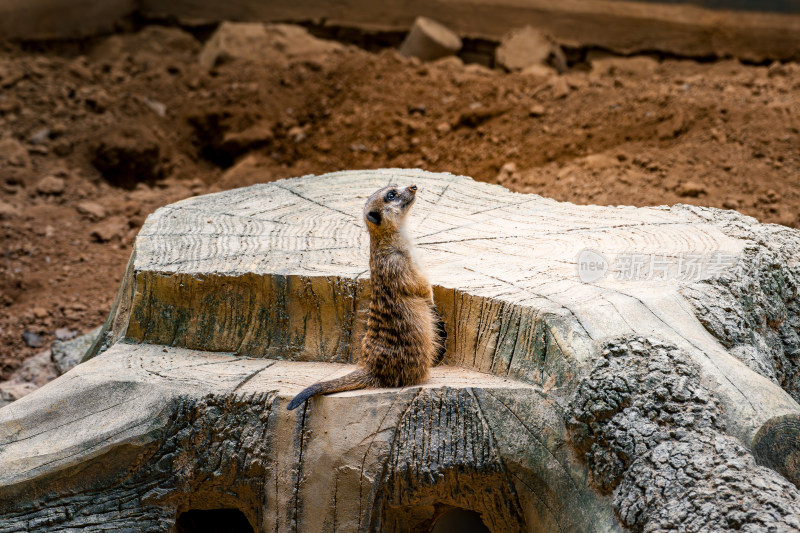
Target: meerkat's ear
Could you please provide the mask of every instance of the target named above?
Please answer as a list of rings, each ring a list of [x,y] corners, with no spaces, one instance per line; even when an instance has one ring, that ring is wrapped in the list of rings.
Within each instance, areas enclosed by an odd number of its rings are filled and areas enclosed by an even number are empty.
[[[366,218],[367,220],[376,225],[380,225],[382,221],[382,216],[380,212],[378,211],[371,211],[367,213]]]

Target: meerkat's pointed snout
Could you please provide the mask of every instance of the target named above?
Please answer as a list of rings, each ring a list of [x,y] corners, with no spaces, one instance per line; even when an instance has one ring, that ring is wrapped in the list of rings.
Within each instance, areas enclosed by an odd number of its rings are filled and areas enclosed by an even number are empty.
[[[400,206],[403,213],[405,213],[410,206],[415,202],[416,198],[417,186],[415,185],[410,185],[400,192],[400,198],[401,201]]]

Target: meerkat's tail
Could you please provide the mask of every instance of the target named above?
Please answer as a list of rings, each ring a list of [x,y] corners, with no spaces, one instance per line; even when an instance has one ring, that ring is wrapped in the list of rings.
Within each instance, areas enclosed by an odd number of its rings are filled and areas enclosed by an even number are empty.
[[[361,389],[371,386],[373,382],[371,377],[365,369],[361,368],[340,378],[316,383],[308,387],[295,396],[287,406],[287,410],[293,410],[312,397],[321,394]]]

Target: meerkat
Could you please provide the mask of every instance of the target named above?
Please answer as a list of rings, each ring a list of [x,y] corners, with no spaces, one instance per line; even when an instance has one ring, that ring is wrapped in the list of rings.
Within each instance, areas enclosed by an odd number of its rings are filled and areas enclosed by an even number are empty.
[[[357,370],[341,378],[316,383],[305,389],[292,399],[286,408],[293,410],[315,395],[374,387],[400,387],[419,384],[427,378],[430,367],[444,355],[444,325],[434,306],[432,287],[416,260],[414,247],[405,230],[406,215],[415,201],[417,188],[414,184],[403,189],[393,185],[379,190],[369,197],[364,208],[364,218],[370,237],[370,269],[371,297],[365,335],[362,340],[362,359]]]

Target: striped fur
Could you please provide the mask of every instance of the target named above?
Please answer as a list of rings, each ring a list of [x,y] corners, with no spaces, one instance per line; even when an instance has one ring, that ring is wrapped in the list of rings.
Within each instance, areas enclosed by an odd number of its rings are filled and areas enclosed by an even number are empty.
[[[404,230],[405,217],[415,199],[416,186],[400,189],[395,185],[378,190],[367,200],[364,210],[364,217],[370,236],[370,279],[372,292],[365,336],[362,340],[361,369],[339,379],[317,383],[304,390],[291,401],[288,408],[293,409],[315,395],[369,387],[400,387],[418,384],[427,378],[431,365],[441,359],[443,351],[443,325],[434,308],[432,287],[414,257],[413,245]]]

